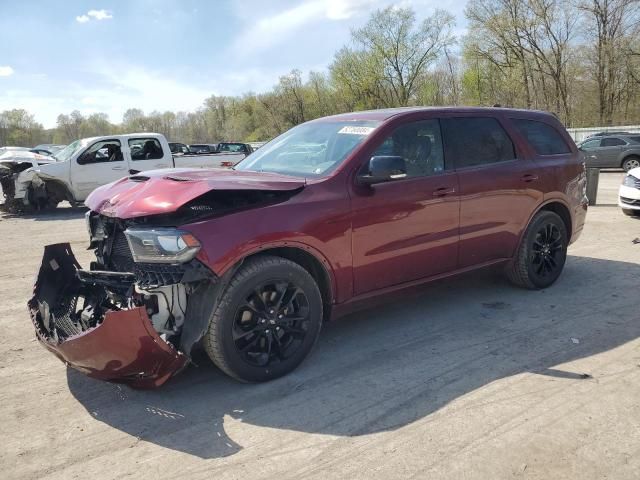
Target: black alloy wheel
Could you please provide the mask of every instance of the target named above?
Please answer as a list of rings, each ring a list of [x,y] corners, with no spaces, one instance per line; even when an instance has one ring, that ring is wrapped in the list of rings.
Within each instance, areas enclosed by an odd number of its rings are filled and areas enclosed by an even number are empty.
[[[543,277],[554,275],[558,268],[562,269],[562,259],[564,244],[564,240],[559,228],[554,223],[547,223],[540,228],[536,234],[532,244],[531,253],[531,264],[536,275]]]
[[[287,281],[275,281],[262,284],[254,288],[237,309],[233,325],[233,338],[236,349],[249,364],[260,367],[266,367],[276,362],[286,361],[301,347],[308,332],[309,324],[309,302],[304,292],[292,283]]]
[[[554,212],[542,210],[533,217],[525,231],[518,248],[513,258],[506,268],[505,272],[510,281],[518,286],[530,289],[539,289],[548,287],[558,279],[565,265],[569,240],[567,227],[561,217]]]
[[[214,308],[204,340],[204,346],[210,358],[225,373],[243,382],[260,382],[275,379],[292,371],[307,357],[318,339],[323,317],[323,302],[318,285],[312,275],[300,265],[288,259],[276,256],[262,255],[246,260],[231,279]]]

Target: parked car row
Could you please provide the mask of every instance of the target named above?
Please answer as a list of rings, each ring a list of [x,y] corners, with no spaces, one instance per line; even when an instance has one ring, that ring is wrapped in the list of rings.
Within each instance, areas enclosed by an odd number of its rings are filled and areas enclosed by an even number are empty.
[[[193,144],[187,145],[183,143],[175,142],[169,142],[170,149],[173,154],[183,154],[187,155],[191,154],[214,153],[243,153],[247,155],[255,151],[251,145],[252,144],[236,142],[224,142],[213,144]]]
[[[31,207],[37,209],[52,208],[65,199],[73,205],[82,203],[94,189],[128,175],[133,175],[150,170],[169,168],[193,168],[232,167],[248,155],[241,151],[223,151],[212,153],[190,153],[186,155],[173,155],[164,135],[152,133],[126,134],[87,138],[75,141],[52,156],[44,156],[26,151],[12,151],[5,153],[10,157],[2,160],[0,174],[6,207],[16,210]]]
[[[621,168],[627,171],[635,168],[640,167],[640,133],[611,133],[601,132],[590,137],[579,144],[579,149],[584,152],[587,167],[602,168]]]

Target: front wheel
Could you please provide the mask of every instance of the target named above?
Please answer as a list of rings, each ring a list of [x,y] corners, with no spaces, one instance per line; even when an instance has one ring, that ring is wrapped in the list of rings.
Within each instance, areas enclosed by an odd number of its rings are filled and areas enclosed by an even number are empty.
[[[548,287],[555,282],[562,272],[566,259],[568,240],[567,229],[562,219],[555,212],[541,211],[535,215],[526,230],[520,245],[513,260],[507,267],[506,274],[510,281],[519,286],[530,289],[540,289]]]
[[[314,279],[303,267],[287,259],[273,256],[260,256],[249,260],[238,270],[223,293],[213,313],[204,342],[207,353],[216,366],[229,375],[241,381],[250,382],[263,382],[283,376],[296,368],[310,352],[318,338],[322,322],[323,306],[320,291]]]

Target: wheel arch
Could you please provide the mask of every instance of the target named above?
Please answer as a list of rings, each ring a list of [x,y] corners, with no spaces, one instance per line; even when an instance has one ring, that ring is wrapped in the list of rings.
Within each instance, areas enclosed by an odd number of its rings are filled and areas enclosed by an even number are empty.
[[[563,203],[559,201],[555,200],[551,200],[550,202],[546,203],[539,207],[532,217],[533,218],[538,212],[543,211],[550,211],[557,214],[563,221],[567,230],[569,241],[572,237],[573,233],[573,226],[572,217],[569,208]]]
[[[640,160],[640,154],[632,152],[633,153],[624,154],[620,163],[620,168],[623,168],[624,162],[631,158],[638,158],[636,159]]]
[[[335,282],[330,267],[327,262],[319,259],[317,255],[308,248],[301,246],[290,244],[265,247],[250,253],[245,256],[232,267],[231,271],[235,272],[240,265],[249,259],[259,256],[271,255],[287,259],[299,265],[307,271],[315,280],[320,290],[323,304],[323,321],[328,321],[331,317],[331,313],[334,297],[335,299]]]
[[[516,255],[519,247],[524,238],[527,229],[537,214],[542,211],[550,211],[555,213],[560,216],[567,229],[570,244],[573,233],[573,218],[571,215],[569,207],[561,200],[557,198],[553,198],[539,205],[532,213],[520,233],[520,237],[518,241],[518,246],[513,253]]]

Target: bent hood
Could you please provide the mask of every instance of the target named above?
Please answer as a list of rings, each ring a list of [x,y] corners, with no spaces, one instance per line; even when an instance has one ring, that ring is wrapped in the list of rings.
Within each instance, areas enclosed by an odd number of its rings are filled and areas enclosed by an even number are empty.
[[[171,213],[190,201],[212,190],[220,190],[289,191],[299,189],[306,184],[305,179],[283,175],[263,172],[239,171],[227,169],[164,169],[149,171],[123,178],[115,182],[100,187],[92,192],[85,201],[86,206],[102,215],[124,219],[153,215]]]

